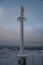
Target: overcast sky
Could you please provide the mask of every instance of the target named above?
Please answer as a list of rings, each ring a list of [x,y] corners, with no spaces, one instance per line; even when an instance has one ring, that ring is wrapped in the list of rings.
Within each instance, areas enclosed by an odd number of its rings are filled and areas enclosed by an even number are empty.
[[[2,44],[2,42],[8,44],[6,42],[10,43],[8,42],[15,42],[20,41],[20,24],[17,20],[17,19],[20,15],[20,9],[21,5],[23,5],[25,10],[24,15],[24,16],[26,19],[24,22],[24,41],[27,42],[29,42],[26,44],[28,45],[30,41],[31,42],[33,43],[33,41],[35,45],[43,45],[43,0],[0,0],[0,44]],[[35,43],[36,42],[38,43]],[[14,44],[15,44],[16,43],[14,43]],[[30,45],[31,45],[32,44],[30,44]]]

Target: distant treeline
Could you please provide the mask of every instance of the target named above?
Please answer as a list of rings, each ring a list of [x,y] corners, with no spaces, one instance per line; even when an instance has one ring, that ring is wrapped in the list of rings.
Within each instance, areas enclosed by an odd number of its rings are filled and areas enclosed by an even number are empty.
[[[12,50],[20,50],[20,47],[19,46],[15,46],[5,45],[0,45],[0,49],[6,48]],[[43,50],[43,46],[33,46],[31,47],[24,47],[24,50]]]

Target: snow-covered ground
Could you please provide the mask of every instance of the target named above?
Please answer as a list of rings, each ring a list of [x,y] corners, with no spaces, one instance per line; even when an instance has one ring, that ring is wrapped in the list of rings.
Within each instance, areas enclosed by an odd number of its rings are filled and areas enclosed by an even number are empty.
[[[4,50],[0,50],[0,65],[18,65],[18,57],[17,59],[18,50],[15,50],[3,49]],[[25,51],[27,54],[27,62],[26,60],[27,64],[28,65],[43,65],[43,50],[37,50],[31,51],[25,50]]]

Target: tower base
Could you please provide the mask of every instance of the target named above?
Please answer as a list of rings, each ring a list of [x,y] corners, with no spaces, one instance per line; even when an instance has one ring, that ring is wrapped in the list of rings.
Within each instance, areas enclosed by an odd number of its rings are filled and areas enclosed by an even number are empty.
[[[26,57],[21,57],[19,58],[18,59],[18,65],[26,65]]]
[[[26,65],[26,60],[27,54],[20,54],[20,53],[17,55],[18,59],[18,65]]]

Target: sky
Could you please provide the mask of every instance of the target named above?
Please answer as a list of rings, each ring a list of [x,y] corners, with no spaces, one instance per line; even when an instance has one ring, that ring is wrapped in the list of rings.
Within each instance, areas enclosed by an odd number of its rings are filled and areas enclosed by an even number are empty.
[[[24,11],[24,16],[26,19],[24,22],[24,42],[28,44],[26,45],[43,45],[43,0],[0,0],[0,44],[5,44],[3,43],[8,44],[16,44],[14,42],[20,42],[20,23],[21,22],[17,21],[17,19],[20,15],[20,7],[23,5],[25,12]],[[19,43],[17,43],[17,44],[18,44]]]

